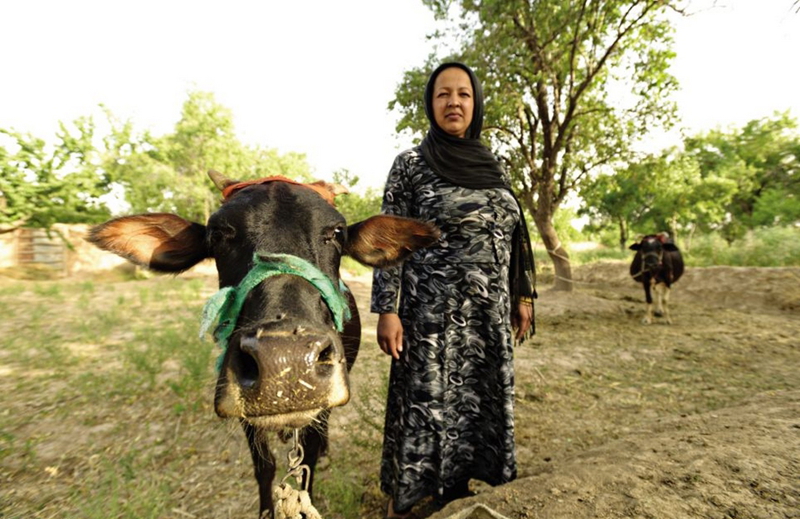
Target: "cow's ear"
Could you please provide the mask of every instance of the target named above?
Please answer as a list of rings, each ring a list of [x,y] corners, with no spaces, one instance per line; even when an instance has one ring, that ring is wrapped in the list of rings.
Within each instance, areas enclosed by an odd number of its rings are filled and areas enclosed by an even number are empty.
[[[415,251],[433,244],[439,239],[440,233],[439,229],[432,224],[408,218],[385,215],[378,215],[352,225],[348,226],[348,240],[344,252],[364,265],[376,267],[386,267],[399,264]]]
[[[640,249],[641,245],[639,242],[633,244],[628,248],[631,250],[637,251]]]
[[[188,221],[176,215],[164,213],[154,213],[120,217],[94,227],[90,230],[87,240],[98,247],[123,257],[135,264],[158,272],[183,272],[209,256],[205,238],[205,226]]]
[[[673,243],[663,243],[662,246],[663,250],[668,251],[674,252],[678,250],[677,246]]]

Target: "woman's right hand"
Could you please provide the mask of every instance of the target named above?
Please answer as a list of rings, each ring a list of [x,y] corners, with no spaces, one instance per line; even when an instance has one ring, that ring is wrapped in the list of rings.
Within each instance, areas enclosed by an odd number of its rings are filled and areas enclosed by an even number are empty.
[[[401,321],[398,315],[393,313],[380,314],[377,327],[377,341],[382,351],[387,354],[398,360],[403,349],[403,329]]]

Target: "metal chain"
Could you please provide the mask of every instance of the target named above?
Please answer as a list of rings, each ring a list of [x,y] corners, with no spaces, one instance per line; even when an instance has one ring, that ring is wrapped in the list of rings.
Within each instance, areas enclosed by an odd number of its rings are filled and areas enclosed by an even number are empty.
[[[304,457],[304,451],[299,439],[299,430],[295,429],[293,435],[293,443],[287,454],[289,469],[279,485],[273,487],[273,496],[275,507],[275,519],[322,519],[320,515],[311,502],[307,489],[310,478],[310,469],[308,465],[301,463]],[[290,477],[294,477],[299,490],[294,489],[287,481]],[[302,483],[305,475],[305,483]]]
[[[297,484],[302,491],[307,491],[308,483],[310,479],[310,469],[308,465],[301,463],[304,457],[304,450],[299,440],[299,430],[294,428],[293,435],[293,441],[292,448],[287,452],[288,468],[287,473],[281,481],[283,485],[289,477],[294,477]],[[306,476],[304,484],[303,482],[303,476]]]

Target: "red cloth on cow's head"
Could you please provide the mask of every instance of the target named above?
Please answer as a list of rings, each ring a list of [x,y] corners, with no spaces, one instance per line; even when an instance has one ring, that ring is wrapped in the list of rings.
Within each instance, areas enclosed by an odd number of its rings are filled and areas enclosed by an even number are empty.
[[[263,184],[275,181],[283,182],[301,186],[311,189],[324,199],[326,202],[335,207],[335,196],[339,194],[347,193],[347,189],[340,185],[336,184],[329,184],[323,181],[318,181],[311,183],[302,183],[280,175],[266,177],[259,179],[244,181],[228,186],[222,190],[223,199],[227,201],[234,193],[247,186]]]

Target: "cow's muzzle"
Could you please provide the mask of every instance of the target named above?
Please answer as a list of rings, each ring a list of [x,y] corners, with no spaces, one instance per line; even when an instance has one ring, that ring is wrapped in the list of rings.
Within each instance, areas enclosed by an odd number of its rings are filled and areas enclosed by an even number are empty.
[[[276,426],[297,425],[303,415],[309,422],[319,411],[347,403],[349,396],[346,362],[341,341],[334,332],[305,326],[296,322],[279,321],[268,323],[236,332],[221,367],[215,398],[216,413],[223,417],[238,417],[252,419],[270,417]]]
[[[650,252],[642,254],[642,258],[645,271],[646,270],[652,271],[657,269],[661,267],[662,263],[662,254],[658,252]]]

